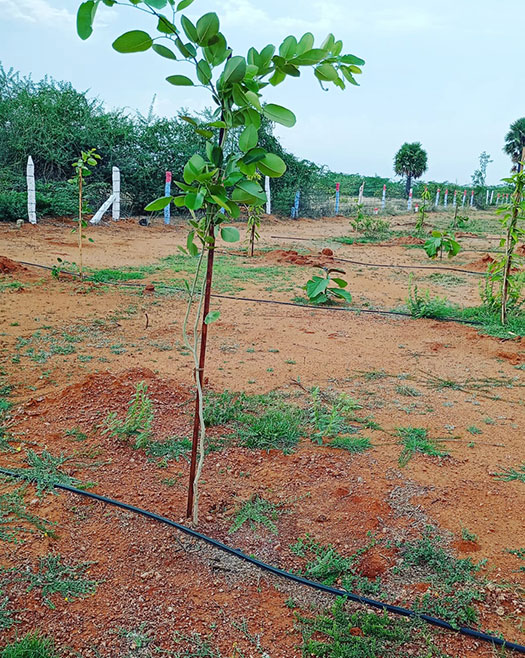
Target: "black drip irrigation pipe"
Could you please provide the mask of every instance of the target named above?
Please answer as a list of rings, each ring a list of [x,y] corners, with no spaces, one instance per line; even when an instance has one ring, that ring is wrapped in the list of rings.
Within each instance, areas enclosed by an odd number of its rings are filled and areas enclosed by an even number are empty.
[[[160,515],[126,503],[66,485],[55,483],[54,488],[69,492],[129,511],[174,528],[187,535],[204,542],[220,550],[236,557],[276,576],[292,581],[319,591],[349,600],[367,606],[405,617],[424,620],[428,624],[498,646],[525,654],[525,646],[467,627],[454,627],[449,622],[424,613],[420,613],[408,608],[389,604],[316,582],[266,563],[243,552],[176,522]],[[30,479],[21,474],[0,468],[1,474],[17,479]]]
[[[350,312],[359,314],[388,315],[411,318],[412,319],[426,319],[441,322],[447,322],[463,324],[471,326],[480,326],[484,323],[474,320],[467,320],[460,318],[445,317],[439,318],[416,318],[410,313],[399,311],[378,310],[355,307],[324,307],[316,305],[301,304],[277,300],[251,298],[225,295],[217,293],[212,293],[210,297],[221,299],[246,302],[287,306],[318,311],[323,311]],[[111,285],[136,289],[143,288],[145,284],[137,284],[126,282],[100,282],[85,279],[86,282],[95,283],[104,286]],[[187,292],[185,289],[161,283],[155,283],[156,286],[171,290],[178,292]],[[49,270],[53,269],[52,267],[28,262],[18,261],[20,264]],[[63,273],[72,276],[79,277],[77,273],[64,271]]]

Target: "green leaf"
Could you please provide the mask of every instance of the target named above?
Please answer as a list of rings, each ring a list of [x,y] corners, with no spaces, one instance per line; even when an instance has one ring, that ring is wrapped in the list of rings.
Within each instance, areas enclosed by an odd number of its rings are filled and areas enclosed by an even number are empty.
[[[189,40],[194,43],[198,43],[198,35],[197,30],[195,26],[184,14],[181,18],[181,24],[185,33]]]
[[[308,51],[312,49],[314,44],[314,35],[309,32],[304,34],[302,38],[299,41],[296,51],[296,55],[301,55]]]
[[[292,59],[290,63],[299,66],[309,66],[314,65],[322,61],[326,57],[327,53],[325,50],[319,49],[312,49]]]
[[[337,71],[332,64],[330,64],[325,62],[316,67],[315,72],[316,77],[323,81],[333,81],[338,79],[338,75]]]
[[[279,49],[279,55],[286,60],[291,59],[295,55],[298,44],[296,38],[293,36],[287,36],[284,40]]]
[[[263,160],[267,153],[263,148],[254,148],[250,149],[242,159],[243,163],[247,165],[259,162]]]
[[[217,321],[220,317],[220,312],[218,311],[210,311],[206,316],[203,322],[207,325],[211,324]]]
[[[189,78],[185,76],[181,75],[173,75],[167,77],[166,80],[171,84],[177,86],[194,86],[194,82]]]
[[[266,201],[266,195],[260,185],[254,181],[244,179],[239,182],[233,191],[232,196],[233,201],[250,205],[258,205]]]
[[[328,279],[316,276],[313,276],[312,279],[307,282],[306,286],[306,290],[307,294],[310,299],[314,298],[318,295],[325,292],[329,284],[329,280]]]
[[[186,195],[184,201],[186,207],[191,210],[198,210],[203,207],[204,201],[204,194],[200,193],[191,192]]]
[[[335,283],[341,288],[345,288],[348,286],[348,282],[340,278],[332,278],[331,281]]]
[[[176,55],[168,48],[160,44],[153,44],[152,48],[154,52],[155,52],[159,55],[165,58],[173,60],[176,60]]]
[[[146,51],[152,47],[153,43],[152,39],[148,33],[140,30],[134,30],[125,33],[116,39],[113,43],[113,47],[117,52],[124,53],[130,53]]]
[[[216,13],[211,12],[202,16],[198,21],[196,26],[197,38],[197,43],[202,46],[208,45],[212,38],[216,36],[219,31],[220,24],[219,23],[219,19]]]
[[[167,34],[176,34],[178,31],[175,25],[164,16],[160,14],[157,26],[157,30],[162,33]]]
[[[167,5],[168,1],[169,0],[147,0],[147,4],[152,7],[156,9],[162,9]]]
[[[199,81],[204,85],[208,85],[212,78],[212,72],[210,66],[206,60],[202,59],[198,62],[196,70]]]
[[[278,178],[284,174],[286,170],[286,163],[278,156],[268,152],[263,159],[257,165],[261,174],[274,178]]]
[[[254,125],[247,125],[239,137],[239,148],[245,153],[257,146],[258,138],[258,132]]]
[[[281,106],[274,104],[268,104],[263,107],[263,112],[266,117],[272,121],[278,123],[287,127],[293,127],[296,122],[296,118],[293,112]]]
[[[165,196],[167,197],[162,197],[155,200],[146,206],[145,209],[147,211],[157,211],[163,209],[169,205],[173,198],[172,196]]]
[[[240,236],[239,232],[236,228],[230,227],[222,227],[220,233],[221,237],[223,241],[230,243],[238,242],[240,240]]]
[[[246,73],[246,60],[240,56],[234,56],[227,61],[222,76],[223,85],[226,86],[242,81]]]
[[[327,290],[335,296],[343,299],[349,303],[351,303],[352,299],[351,295],[348,291],[344,290],[330,288]]]
[[[353,65],[362,66],[365,64],[365,60],[350,54],[346,54],[348,55],[343,55],[340,59],[341,63],[346,64]]]
[[[193,0],[181,0],[178,4],[176,8],[176,11],[181,11],[188,7],[189,6],[195,1]]]
[[[88,39],[91,35],[93,31],[92,26],[97,6],[93,0],[88,0],[80,5],[77,14],[77,33],[82,40]]]
[[[198,177],[205,168],[206,164],[203,158],[199,154],[194,154],[186,164],[184,168],[183,176],[186,183],[189,185]]]

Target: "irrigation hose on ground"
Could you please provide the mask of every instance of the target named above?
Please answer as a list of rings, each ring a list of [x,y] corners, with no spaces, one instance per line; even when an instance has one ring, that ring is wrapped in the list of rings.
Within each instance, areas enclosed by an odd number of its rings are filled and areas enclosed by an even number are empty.
[[[283,301],[267,299],[261,299],[224,295],[217,293],[212,293],[211,297],[236,301],[242,301],[254,303],[268,304],[290,306],[298,308],[329,312],[329,311],[346,312],[380,315],[388,315],[404,317],[416,319],[412,314],[401,311],[396,311],[369,309],[356,307],[327,307]],[[483,323],[473,320],[467,320],[459,318],[444,317],[440,318],[421,318],[441,322],[453,322],[473,326],[479,326]],[[144,288],[144,284],[137,284],[126,282],[98,282],[85,278],[85,282],[98,283],[105,286],[110,285],[138,289]],[[186,289],[161,283],[156,283],[155,286],[178,292],[186,292]],[[18,260],[19,264],[48,270],[52,270],[52,267]],[[75,277],[79,277],[78,273],[65,271],[62,273]]]
[[[357,603],[398,615],[415,619],[420,619],[431,625],[447,630],[453,631],[466,636],[525,654],[525,646],[467,627],[456,628],[446,621],[435,617],[406,608],[389,604],[316,582],[286,571],[257,559],[210,537],[160,515],[123,502],[66,485],[55,483],[54,488],[76,494],[129,511],[174,528],[185,534],[202,541],[222,551],[234,556],[276,576],[286,579],[325,593],[344,598]],[[21,474],[0,468],[0,474],[19,479],[32,480]]]

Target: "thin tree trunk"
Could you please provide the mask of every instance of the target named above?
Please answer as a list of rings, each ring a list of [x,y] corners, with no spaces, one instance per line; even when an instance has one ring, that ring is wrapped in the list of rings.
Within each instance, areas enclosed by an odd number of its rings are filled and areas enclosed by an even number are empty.
[[[512,260],[514,245],[512,234],[517,222],[519,209],[520,197],[518,190],[516,190],[516,194],[517,198],[514,201],[514,206],[512,216],[512,220],[507,231],[505,251],[505,264],[502,283],[501,304],[501,322],[504,326],[507,321],[507,308],[509,281],[510,274],[512,266]]]
[[[80,279],[83,280],[83,268],[82,245],[82,207],[83,185],[83,181],[82,168],[80,167],[78,168],[79,178],[79,217],[78,224],[79,246],[79,265]]]
[[[251,257],[255,256],[254,255],[254,251],[255,231],[255,223],[252,227],[251,232]]]
[[[206,354],[208,325],[205,321],[209,312],[211,295],[215,243],[208,246],[208,252],[204,298],[203,314],[202,319],[199,364],[196,381],[198,377],[201,392],[203,390],[204,380],[204,373]],[[199,387],[197,387],[195,407],[191,457],[188,496],[186,513],[188,518],[192,517],[195,496],[197,463],[197,454],[199,443],[200,421],[200,396]],[[214,238],[214,225],[212,221],[209,230],[209,236]]]

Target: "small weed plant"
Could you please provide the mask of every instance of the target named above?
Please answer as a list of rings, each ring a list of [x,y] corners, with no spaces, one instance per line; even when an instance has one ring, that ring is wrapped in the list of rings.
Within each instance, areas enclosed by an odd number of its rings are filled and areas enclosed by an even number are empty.
[[[44,492],[55,492],[54,484],[62,484],[74,487],[83,488],[89,487],[91,483],[83,483],[79,480],[63,472],[61,468],[69,459],[63,455],[55,457],[45,449],[40,455],[31,450],[27,454],[26,460],[28,467],[24,468],[11,469],[29,481],[35,484],[38,497],[43,496]]]
[[[110,413],[106,419],[105,423],[106,427],[103,432],[123,440],[130,440],[134,439],[134,447],[137,449],[145,448],[147,445],[152,433],[152,425],[154,418],[153,406],[148,394],[148,388],[146,383],[142,381],[136,385],[135,393],[132,398],[124,421],[120,420],[115,412]]]
[[[402,467],[406,466],[412,457],[417,453],[428,455],[430,456],[445,457],[450,454],[442,449],[438,446],[438,441],[432,439],[428,436],[428,432],[425,428],[407,427],[401,427],[396,430],[397,435],[401,440],[401,442],[404,447],[399,458],[399,465]]]
[[[408,309],[412,316],[416,318],[434,318],[439,319],[449,317],[454,309],[445,297],[431,297],[429,289],[422,294],[420,293],[417,284],[412,286],[412,277],[409,278],[409,286],[408,297],[406,301]]]
[[[50,536],[55,536],[52,530],[53,524],[29,512],[25,502],[25,496],[27,489],[27,484],[13,488],[14,487],[4,481],[0,481],[0,488],[5,489],[0,495],[0,541],[19,543],[23,541],[22,536],[28,534],[36,532]]]
[[[22,571],[17,569],[14,579],[20,582],[27,582],[27,592],[35,589],[39,591],[46,606],[54,609],[56,606],[52,599],[56,594],[66,601],[76,598],[90,595],[94,593],[98,582],[84,578],[88,570],[93,563],[84,563],[73,565],[65,563],[60,555],[49,554],[39,558],[38,566],[36,572],[29,569]]]
[[[279,516],[282,512],[282,505],[277,505],[263,498],[258,495],[254,495],[247,501],[238,507],[235,512],[235,516],[232,524],[228,532],[231,534],[239,530],[245,523],[249,524],[253,531],[259,526],[263,526],[268,529],[271,533],[276,534],[278,533],[276,522]]]
[[[344,270],[319,266],[325,276],[320,276],[314,275],[306,284],[305,289],[309,302],[313,304],[324,304],[335,301],[333,299],[342,299],[348,303],[351,303],[352,297],[350,293],[344,289],[349,285],[345,280],[338,277],[332,277],[332,273],[345,274]]]
[[[147,456],[157,458],[162,458],[163,462],[174,460],[178,462],[181,458],[188,460],[192,445],[190,440],[186,438],[171,438],[167,440],[155,442],[149,441],[146,446],[146,452]]]
[[[513,481],[520,481],[525,483],[525,461],[522,464],[515,468],[511,467],[505,468],[499,473],[495,474],[497,478],[502,481],[508,482]]]

